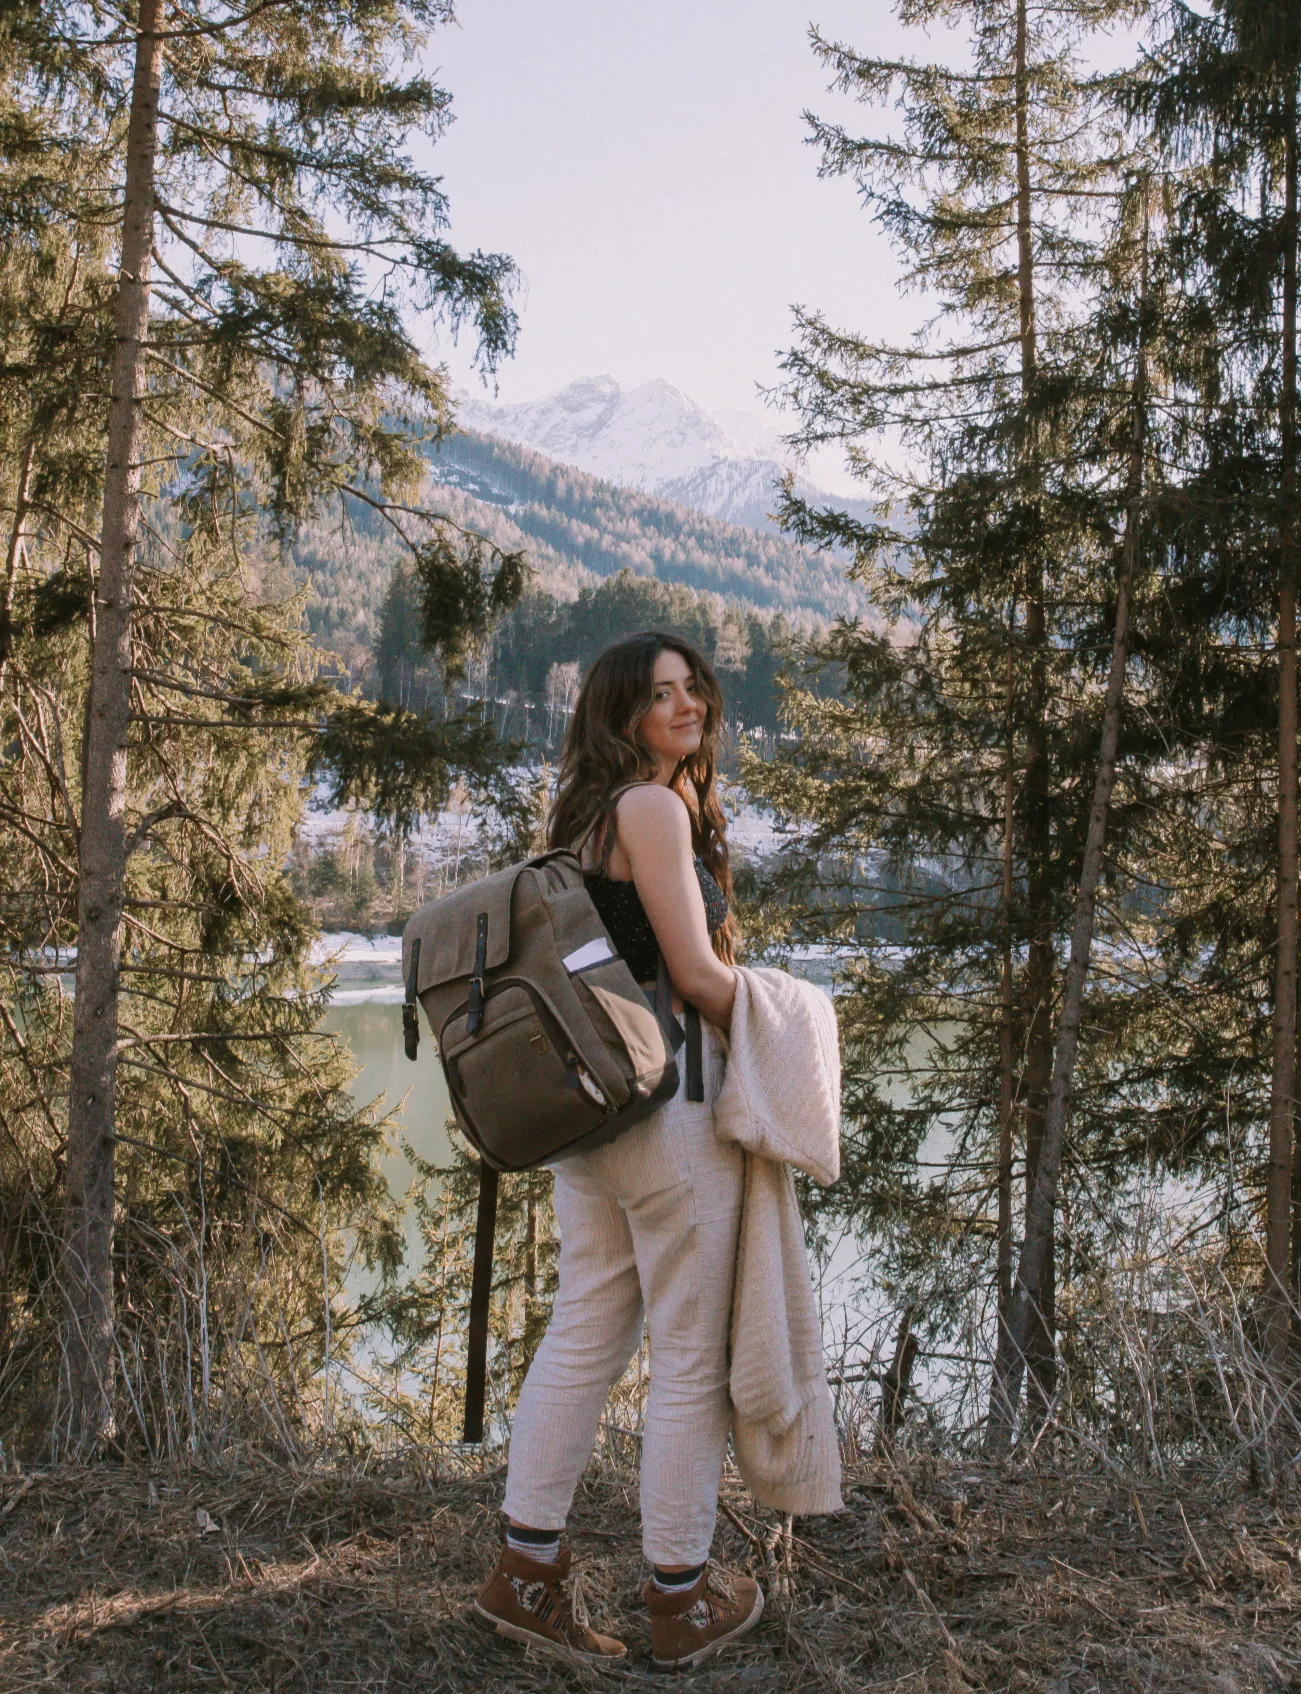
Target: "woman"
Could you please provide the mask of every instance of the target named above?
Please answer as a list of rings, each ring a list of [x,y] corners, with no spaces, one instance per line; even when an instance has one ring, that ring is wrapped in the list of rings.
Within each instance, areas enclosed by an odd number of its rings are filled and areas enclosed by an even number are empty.
[[[662,1668],[695,1666],[757,1623],[763,1594],[754,1581],[722,1571],[708,1559],[730,1422],[727,1351],[744,1156],[714,1139],[711,1111],[725,1064],[719,1032],[729,1026],[736,986],[731,964],[730,880],[723,816],[714,792],[714,766],[723,699],[709,663],[687,641],[652,631],[620,642],[598,658],[584,682],[565,744],[549,831],[551,845],[580,852],[590,892],[615,945],[639,980],[653,987],[661,951],[674,989],[676,1013],[691,1005],[700,1013],[703,1104],[688,1100],[685,1062],[677,1097],[617,1140],[557,1164],[554,1204],[561,1237],[558,1290],[550,1326],[528,1373],[514,1421],[505,1502],[507,1528],[498,1565],[475,1605],[478,1615],[501,1633],[553,1652],[609,1662],[626,1656],[623,1644],[591,1631],[559,1540],[607,1398],[649,1328],[651,1371],[642,1447],[641,1500],[653,1658]]]

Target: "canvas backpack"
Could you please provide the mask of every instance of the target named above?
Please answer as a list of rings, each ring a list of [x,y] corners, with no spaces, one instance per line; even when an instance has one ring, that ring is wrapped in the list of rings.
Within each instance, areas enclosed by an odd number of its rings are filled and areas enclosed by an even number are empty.
[[[522,1171],[612,1138],[671,1098],[679,1086],[670,1026],[617,954],[586,887],[580,860],[569,850],[541,855],[426,903],[410,918],[403,935],[403,970],[407,988],[404,1022],[407,1041],[419,1040],[414,1001],[423,1005],[436,1039],[456,1120],[479,1156],[500,1171]]]
[[[689,1008],[685,1035],[673,1015],[668,975],[661,956],[653,1002],[616,951],[586,887],[580,858],[570,850],[556,849],[423,904],[408,921],[403,934],[404,1034],[407,1057],[415,1059],[420,1035],[417,1004],[422,1005],[436,1039],[455,1119],[480,1158],[480,1187],[468,1341],[465,1440],[482,1440],[487,1331],[498,1172],[525,1170],[600,1144],[631,1128],[675,1095],[680,1081],[674,1049],[687,1040],[689,1093],[699,1099],[699,1020]]]

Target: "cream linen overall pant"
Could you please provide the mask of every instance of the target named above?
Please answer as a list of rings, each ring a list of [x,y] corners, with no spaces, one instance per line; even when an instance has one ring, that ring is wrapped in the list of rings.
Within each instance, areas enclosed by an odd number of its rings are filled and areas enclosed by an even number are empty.
[[[651,1563],[693,1565],[709,1557],[730,1420],[728,1344],[744,1157],[739,1148],[715,1141],[712,1108],[721,1088],[724,1060],[718,1031],[702,1019],[704,1103],[685,1100],[685,1064],[678,1094],[655,1114],[611,1143],[556,1164],[554,1202],[560,1235],[559,1284],[549,1328],[529,1369],[513,1422],[504,1510],[514,1522],[536,1529],[563,1529],[578,1481],[590,1455],[608,1393],[640,1345],[644,1321],[650,1336],[650,1374],[641,1459],[641,1501],[644,1555]]]

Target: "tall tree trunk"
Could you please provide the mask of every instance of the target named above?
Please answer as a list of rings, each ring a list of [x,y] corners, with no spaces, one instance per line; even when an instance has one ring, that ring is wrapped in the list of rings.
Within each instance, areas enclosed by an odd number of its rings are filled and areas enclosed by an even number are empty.
[[[31,483],[36,444],[34,436],[28,440],[21,462],[15,494],[14,514],[6,556],[4,581],[0,596],[0,687],[3,687],[13,640],[12,619],[19,565],[25,554],[25,528],[30,506]]]
[[[525,1289],[528,1302],[532,1306],[537,1303],[539,1280],[537,1206],[535,1196],[530,1192],[526,1202],[525,1267]]]
[[[1030,662],[1026,705],[1025,832],[1029,942],[1025,983],[1027,1019],[1026,1064],[1023,1091],[1026,1119],[1026,1211],[1031,1208],[1042,1145],[1048,1087],[1052,1065],[1052,1003],[1054,972],[1051,855],[1050,779],[1047,739],[1047,639],[1042,557],[1036,551],[1027,561],[1025,633]],[[1037,339],[1029,123],[1028,0],[1017,0],[1015,46],[1015,141],[1020,355],[1023,412],[1022,463],[1023,499],[1034,504],[1040,495],[1039,432],[1034,412],[1037,371]],[[1035,1291],[1033,1328],[1025,1345],[1032,1386],[1039,1408],[1046,1413],[1055,1392],[1054,1256],[1051,1238],[1043,1272]]]
[[[1015,751],[1013,718],[1014,694],[1014,651],[1009,630],[1006,682],[1007,745],[1003,805],[1002,876],[1002,970],[1000,1016],[1000,1082],[998,1116],[997,1206],[997,1287],[1000,1336],[1009,1319],[1012,1287],[1013,1251],[1012,1195],[1013,1125],[1015,1105],[1014,1004],[1013,946]]]
[[[1046,724],[1046,656],[1043,650],[1046,627],[1041,579],[1032,595],[1026,630],[1036,644],[1030,663],[1030,721],[1027,729],[1026,786],[1026,842],[1029,942],[1025,979],[1027,1030],[1025,1071],[1022,1091],[1025,1104],[1025,1170],[1027,1227],[1039,1176],[1052,1065],[1052,1011],[1054,971],[1050,853],[1050,800]],[[1055,1395],[1055,1256],[1052,1217],[1048,1218],[1048,1248],[1036,1286],[1025,1349],[1035,1410],[1046,1416]]]
[[[1118,577],[1112,655],[1105,700],[1097,771],[1076,902],[1051,1086],[1008,1323],[1001,1330],[991,1393],[989,1442],[993,1452],[1005,1451],[1011,1440],[1022,1373],[1030,1363],[1029,1348],[1036,1325],[1036,1307],[1050,1267],[1057,1188],[1090,959],[1096,903],[1114,778],[1129,646],[1130,600],[1139,547],[1147,416],[1148,362],[1144,329],[1141,322],[1135,376],[1130,451],[1126,483],[1126,514]],[[1145,318],[1147,233],[1145,226],[1141,312]]]
[[[155,200],[154,182],[164,0],[140,0],[129,126],[100,556],[85,748],[85,773],[78,867],[78,953],[68,1121],[67,1215],[64,1257],[65,1345],[68,1398],[66,1434],[72,1453],[89,1453],[112,1432],[112,1266],[114,1211],[114,1150],[120,932],[128,847],[125,826],[132,648],[132,598],[140,522],[139,501],[145,347],[147,342]]]
[[[1294,1099],[1293,1120],[1293,1142],[1291,1176],[1290,1307],[1290,1332],[1293,1351],[1293,1370],[1297,1358],[1301,1356],[1301,1099]],[[1232,1164],[1230,1159],[1228,1189],[1225,1206],[1226,1234],[1228,1230],[1232,1204]],[[1293,1077],[1301,1076],[1301,1028],[1298,1032],[1297,1068]]]
[[[1296,1010],[1298,863],[1297,682],[1296,623],[1297,569],[1293,504],[1296,496],[1297,366],[1297,240],[1298,236],[1297,101],[1294,86],[1286,109],[1284,239],[1280,415],[1280,494],[1278,660],[1279,684],[1278,762],[1279,766],[1277,916],[1266,1238],[1266,1352],[1277,1372],[1285,1367],[1290,1326],[1288,1293],[1291,1265],[1293,1131],[1297,1054]]]

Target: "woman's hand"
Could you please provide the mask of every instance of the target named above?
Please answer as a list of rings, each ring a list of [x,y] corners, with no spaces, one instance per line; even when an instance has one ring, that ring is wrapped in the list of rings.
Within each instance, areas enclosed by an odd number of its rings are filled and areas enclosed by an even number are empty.
[[[619,799],[616,810],[618,843],[626,856],[633,881],[655,933],[675,990],[717,1027],[729,1029],[736,987],[733,969],[718,959],[711,945],[702,896],[693,857],[690,817],[685,803],[676,792],[656,783],[632,788]]]

